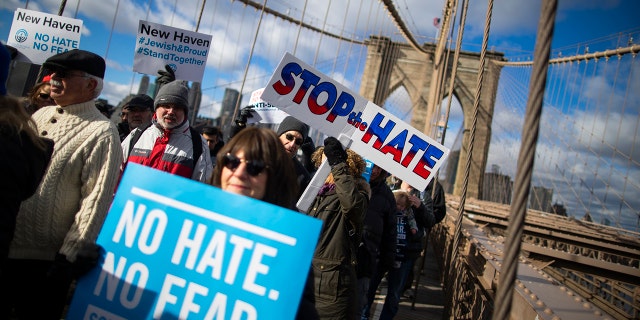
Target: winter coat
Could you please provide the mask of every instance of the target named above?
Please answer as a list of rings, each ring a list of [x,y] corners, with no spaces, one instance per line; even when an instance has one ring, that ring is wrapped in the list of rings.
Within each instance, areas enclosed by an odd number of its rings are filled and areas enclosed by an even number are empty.
[[[432,197],[432,201],[434,220],[434,224],[441,222],[444,218],[446,214],[445,194],[441,184],[434,179],[428,185],[424,192],[425,198]],[[435,188],[435,192],[433,192],[434,186]]]
[[[417,208],[415,207],[411,207],[418,227],[418,231],[414,236],[406,225],[406,219],[402,219],[405,224],[403,227],[406,231],[406,246],[397,249],[395,254],[405,258],[400,259],[400,262],[407,258],[415,258],[419,257],[423,249],[424,239],[428,230],[433,224],[433,218],[429,215],[430,201],[428,206],[423,203]],[[400,241],[396,244],[399,245]],[[398,230],[400,230],[399,226]]]
[[[129,147],[132,136],[139,128],[134,129],[121,144],[124,155],[125,162],[123,168],[129,162],[137,163],[194,180],[202,182],[206,182],[211,176],[213,171],[213,167],[210,156],[205,152],[200,155],[198,159],[193,160],[193,143],[188,121],[170,130],[164,130],[158,123],[154,115],[152,121],[152,125],[145,129],[129,154]],[[209,150],[204,138],[200,137],[202,145],[202,150]]]
[[[368,204],[370,192],[367,182],[361,177],[355,177],[349,174],[347,163],[340,163],[331,167],[335,183],[335,189],[315,197],[308,215],[318,218],[324,222],[312,262],[314,273],[316,307],[321,319],[354,319],[356,312],[356,276],[355,271],[357,246],[359,242],[359,234]]]
[[[47,143],[47,149],[42,150],[35,146],[25,132],[18,134],[11,128],[2,126],[0,130],[0,141],[3,151],[0,155],[0,174],[3,178],[0,184],[0,274],[2,271],[4,262],[8,255],[9,247],[15,231],[16,218],[21,203],[34,194],[44,175],[53,151],[53,140],[41,138]]]
[[[371,199],[364,220],[360,245],[358,248],[358,255],[357,274],[358,278],[363,277],[371,277],[376,260],[379,259],[381,265],[385,268],[390,268],[393,264],[395,254],[396,240],[396,202],[392,192],[385,182],[384,178],[375,181],[371,181]]]

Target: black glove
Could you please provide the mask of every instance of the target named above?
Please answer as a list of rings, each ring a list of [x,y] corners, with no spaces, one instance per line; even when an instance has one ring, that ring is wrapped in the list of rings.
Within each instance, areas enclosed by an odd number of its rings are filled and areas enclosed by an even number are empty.
[[[333,166],[346,161],[348,156],[342,145],[335,137],[329,137],[324,140],[324,153],[326,157],[329,164]]]
[[[167,64],[166,66],[165,64],[165,70],[158,70],[159,77],[156,79],[156,83],[160,86],[166,84],[175,80],[175,74],[173,69]]]
[[[252,118],[253,116],[252,112],[253,110],[253,106],[247,106],[243,108],[242,108],[239,113],[235,120],[236,125],[240,127],[245,127],[248,118]]]
[[[315,150],[315,145],[311,137],[306,137],[300,147],[303,153],[308,154],[308,155],[310,158],[312,154]]]
[[[62,283],[70,281],[73,279],[72,263],[67,260],[65,255],[61,254],[56,254],[53,264],[47,272],[47,277],[55,282],[62,282]]]
[[[94,247],[88,248],[79,252],[76,257],[76,261],[72,264],[72,268],[74,277],[80,277],[84,275],[94,268],[98,264],[100,246],[96,246]]]

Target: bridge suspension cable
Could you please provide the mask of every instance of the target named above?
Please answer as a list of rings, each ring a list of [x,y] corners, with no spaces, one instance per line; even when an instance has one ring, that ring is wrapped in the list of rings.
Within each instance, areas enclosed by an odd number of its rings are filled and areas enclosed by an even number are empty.
[[[495,298],[496,305],[493,315],[493,319],[508,319],[511,311],[513,293],[521,247],[521,242],[526,214],[527,204],[538,137],[544,95],[547,76],[547,70],[553,35],[557,5],[557,0],[543,0],[534,57],[535,62],[527,103],[522,145],[518,158],[513,200],[511,206],[509,224],[507,231],[506,247],[503,264],[501,268],[499,284]]]

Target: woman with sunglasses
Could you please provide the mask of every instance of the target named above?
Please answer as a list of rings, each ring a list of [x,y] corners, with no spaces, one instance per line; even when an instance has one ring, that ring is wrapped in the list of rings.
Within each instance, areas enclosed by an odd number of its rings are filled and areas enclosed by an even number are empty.
[[[211,184],[225,191],[246,196],[290,209],[295,210],[295,202],[298,191],[293,163],[275,133],[270,129],[255,127],[249,127],[238,133],[228,142],[224,145],[218,154]],[[297,319],[319,319],[314,305],[313,278],[311,272],[307,279],[302,299],[298,308]]]

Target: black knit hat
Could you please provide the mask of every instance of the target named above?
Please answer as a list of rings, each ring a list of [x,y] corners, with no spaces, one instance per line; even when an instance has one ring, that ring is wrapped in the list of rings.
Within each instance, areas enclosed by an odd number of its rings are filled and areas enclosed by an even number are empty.
[[[151,111],[155,110],[154,109],[154,100],[149,96],[145,94],[138,94],[134,96],[124,105],[123,109],[143,109]]]
[[[288,131],[297,131],[303,136],[303,140],[307,138],[309,127],[304,123],[291,116],[287,116],[280,124],[278,127],[277,134],[279,136]]]
[[[154,106],[156,108],[161,104],[175,104],[184,108],[186,113],[188,110],[188,101],[189,89],[182,80],[175,80],[164,85],[160,88],[157,94],[155,99]]]
[[[43,63],[43,67],[53,71],[60,70],[79,70],[103,79],[104,77],[106,65],[104,59],[98,55],[88,51],[78,49],[74,49],[50,57]]]

